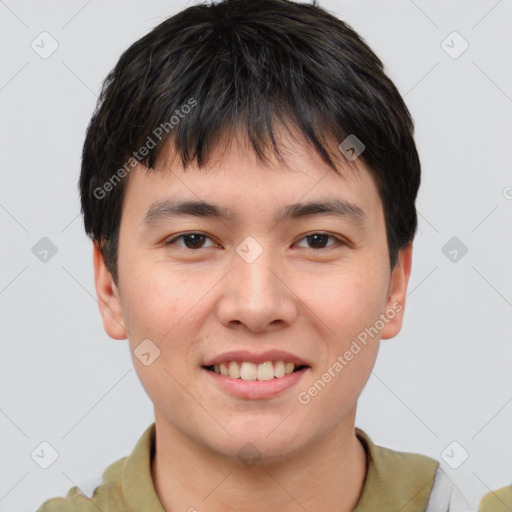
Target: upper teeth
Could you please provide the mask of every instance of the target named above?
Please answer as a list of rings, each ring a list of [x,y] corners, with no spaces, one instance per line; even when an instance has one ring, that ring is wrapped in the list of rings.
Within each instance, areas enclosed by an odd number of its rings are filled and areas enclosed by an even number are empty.
[[[240,378],[243,380],[270,380],[276,377],[282,377],[286,374],[292,373],[295,367],[294,363],[281,361],[269,361],[259,364],[248,362],[243,362],[231,361],[214,365],[215,372],[236,379]]]

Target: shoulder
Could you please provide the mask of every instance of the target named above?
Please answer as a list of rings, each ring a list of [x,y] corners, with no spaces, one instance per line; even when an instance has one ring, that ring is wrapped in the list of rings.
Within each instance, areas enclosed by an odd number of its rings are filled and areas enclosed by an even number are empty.
[[[56,497],[48,499],[38,508],[36,512],[98,512],[98,507],[104,512],[118,510],[112,506],[124,504],[124,499],[122,493],[122,472],[127,456],[109,465],[103,473],[102,483],[94,488],[92,492],[83,491],[79,486],[72,487],[67,493],[65,497]]]
[[[357,512],[364,512],[372,510],[411,512],[471,512],[464,497],[448,477],[437,460],[422,454],[395,450],[374,444],[368,435],[360,429],[356,429],[356,435],[365,448],[368,456],[368,470],[367,477],[361,498],[361,505]]]
[[[426,510],[433,486],[436,473],[439,463],[433,458],[417,453],[399,451],[375,444],[365,432],[356,427],[356,435],[367,453],[367,473],[364,485],[355,512],[368,512],[378,510],[382,512],[417,512]]]
[[[512,508],[512,484],[510,485],[488,493],[482,499],[479,508],[479,512],[509,512]]]
[[[394,481],[407,482],[414,480],[420,480],[425,483],[429,480],[433,480],[440,462],[423,454],[399,451],[379,445],[374,444],[368,435],[360,429],[356,427],[356,434],[358,438],[362,443],[375,470],[378,475],[380,480],[390,482]]]
[[[130,454],[109,465],[103,472],[101,483],[97,485],[99,479],[95,481],[93,485],[76,485],[70,489],[65,497],[56,497],[45,501],[36,512],[99,512],[124,512],[128,510],[136,510],[142,502],[150,509],[160,512],[164,512],[157,497],[153,484],[151,473],[151,463],[155,450],[155,423],[153,422],[141,436]]]

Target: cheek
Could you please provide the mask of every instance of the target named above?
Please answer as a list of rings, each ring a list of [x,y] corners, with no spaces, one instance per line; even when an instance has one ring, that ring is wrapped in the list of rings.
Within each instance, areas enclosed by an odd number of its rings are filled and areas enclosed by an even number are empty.
[[[354,406],[371,373],[379,350],[379,335],[374,326],[383,310],[387,287],[386,275],[381,266],[368,265],[358,268],[347,268],[345,272],[332,273],[324,279],[317,281],[316,286],[308,288],[306,305],[316,314],[309,317],[318,319],[315,329],[323,339],[323,354],[314,377],[322,382],[317,383],[320,389],[326,388],[318,402],[318,406],[327,413],[332,406],[342,415]]]
[[[122,306],[130,332],[139,334],[150,333],[158,338],[162,338],[179,321],[181,309],[186,309],[186,304],[191,300],[190,293],[190,288],[184,280],[163,272],[159,272],[151,268],[137,273],[133,272],[124,283],[125,299]]]
[[[180,399],[182,392],[182,386],[188,386],[189,370],[186,363],[187,352],[190,348],[190,338],[185,331],[187,324],[187,313],[193,307],[189,304],[193,299],[187,292],[188,285],[184,281],[149,268],[146,272],[133,273],[124,289],[125,297],[123,312],[129,332],[129,341],[133,363],[140,381],[151,400],[158,406],[164,406],[169,400],[174,403]],[[152,360],[149,364],[138,356],[149,352]]]
[[[127,284],[124,288],[125,296],[123,307],[123,313],[128,330],[132,353],[141,341],[149,337],[160,349],[160,354],[155,363],[156,367],[169,369],[176,376],[180,375],[181,383],[189,378],[189,370],[197,365],[197,332],[204,320],[206,303],[204,291],[214,287],[217,278],[210,282],[200,273],[177,272],[175,268],[166,268],[157,264],[131,275]],[[135,360],[136,365],[140,366],[139,362]]]
[[[304,303],[316,314],[318,319],[322,322],[327,338],[343,344],[357,335],[367,327],[374,324],[383,310],[385,303],[387,283],[382,273],[372,272],[369,267],[368,270],[358,271],[351,269],[339,274],[331,273],[323,279],[306,285],[303,289],[302,296],[307,298]]]

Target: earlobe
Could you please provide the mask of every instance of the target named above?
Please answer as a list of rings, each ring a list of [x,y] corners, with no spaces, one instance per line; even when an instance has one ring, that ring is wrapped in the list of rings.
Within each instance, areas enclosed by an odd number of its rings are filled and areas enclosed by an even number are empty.
[[[95,284],[98,300],[98,304],[105,331],[111,338],[120,340],[128,338],[124,322],[118,288],[115,284],[111,274],[105,264],[104,257],[97,243],[93,242],[93,256],[95,279]]]
[[[402,327],[408,283],[411,271],[412,263],[412,243],[400,250],[398,254],[397,262],[392,272],[389,291],[384,313],[386,317],[385,325],[381,332],[381,339],[387,339],[392,338],[398,334]]]

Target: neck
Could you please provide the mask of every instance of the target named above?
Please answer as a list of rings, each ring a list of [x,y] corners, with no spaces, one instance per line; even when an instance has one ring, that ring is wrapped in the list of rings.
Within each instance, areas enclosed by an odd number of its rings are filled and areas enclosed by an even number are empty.
[[[278,462],[270,462],[264,458],[251,467],[229,459],[203,445],[199,445],[168,422],[156,415],[156,450],[151,469],[155,490],[166,512],[185,511],[213,512],[260,511],[264,508],[284,512],[299,512],[317,510],[328,512],[351,512],[355,507],[362,491],[367,471],[366,452],[356,436],[354,426],[355,410],[347,423],[340,425],[327,435],[315,440],[291,456],[280,458]]]

